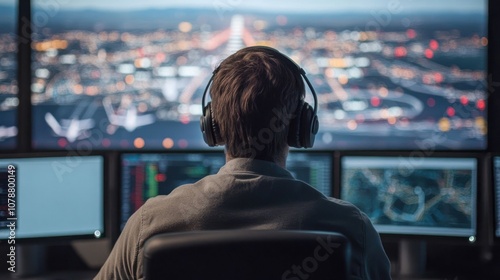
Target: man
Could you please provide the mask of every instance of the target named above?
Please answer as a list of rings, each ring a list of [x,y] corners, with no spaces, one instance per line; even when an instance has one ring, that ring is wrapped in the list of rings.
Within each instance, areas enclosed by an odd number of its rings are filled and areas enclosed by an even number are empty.
[[[365,214],[349,203],[327,197],[302,181],[295,180],[285,167],[289,147],[311,147],[318,128],[316,110],[304,102],[305,90],[302,69],[288,58],[274,49],[265,47],[247,47],[226,58],[215,71],[210,92],[212,101],[204,107],[204,114],[200,120],[205,141],[211,146],[225,145],[226,163],[217,174],[208,176],[193,184],[180,186],[167,196],[158,196],[149,200],[131,217],[96,279],[143,279],[143,245],[148,238],[159,233],[198,230],[233,229],[293,229],[335,231],[343,234],[350,240],[352,249],[351,276],[355,279],[390,279],[390,264],[381,244],[380,237]]]

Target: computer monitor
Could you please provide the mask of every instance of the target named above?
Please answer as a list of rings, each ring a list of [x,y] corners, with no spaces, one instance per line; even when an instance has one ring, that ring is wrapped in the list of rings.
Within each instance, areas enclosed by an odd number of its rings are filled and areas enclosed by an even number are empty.
[[[63,149],[84,144],[100,149],[178,149],[206,149],[199,127],[202,94],[215,66],[228,55],[245,46],[266,45],[274,47],[293,59],[304,68],[318,95],[320,125],[314,149],[358,149],[397,150],[420,149],[438,131],[443,137],[430,148],[437,150],[478,150],[486,148],[487,68],[487,0],[455,0],[383,1],[361,0],[339,1],[279,1],[155,1],[151,0],[65,1],[55,8],[51,1],[32,0],[33,19],[42,22],[33,26],[32,100],[33,104],[33,149]]]
[[[142,206],[147,199],[159,195],[167,195],[175,188],[181,185],[195,182],[208,175],[217,173],[225,163],[224,153],[195,152],[191,153],[122,153],[121,158],[120,218],[120,231],[124,227],[126,222],[133,213]],[[310,184],[326,195],[330,197],[332,186],[332,153],[325,153],[291,152],[286,163],[288,169],[295,178]]]
[[[120,217],[119,216],[120,230],[122,230],[130,216],[144,204],[147,199],[159,195],[167,195],[174,189],[179,186],[185,184],[193,183],[208,175],[217,173],[221,167],[225,164],[225,158],[224,153],[218,153],[125,153],[121,155]]]
[[[291,172],[296,179],[301,180],[309,184],[327,196],[332,196],[333,180],[333,152],[324,152],[320,153],[301,151],[302,152],[296,151],[289,153],[286,164],[286,169]]]
[[[467,237],[471,242],[475,241],[476,231],[476,208],[478,161],[476,157],[436,157],[414,156],[410,154],[398,156],[342,156],[341,161],[341,181],[340,198],[351,202],[368,215],[378,232],[382,234],[388,234],[430,236]]]
[[[13,156],[4,155],[0,156],[0,240],[9,240],[14,238],[16,243],[27,239],[44,239],[48,241],[56,239],[59,243],[62,239],[102,238],[105,232],[104,207],[104,157],[99,155],[85,156],[62,156],[26,154]]]
[[[494,230],[495,228],[495,236],[500,239],[500,156],[498,155],[497,155],[493,157],[493,164],[492,168],[493,174],[493,179],[494,199],[494,203],[495,207],[494,212],[495,225]]]
[[[16,35],[17,13],[17,0],[0,0],[0,150],[12,149],[16,147],[16,141],[18,132],[16,111],[18,103],[17,93],[18,89],[17,82],[17,40]]]

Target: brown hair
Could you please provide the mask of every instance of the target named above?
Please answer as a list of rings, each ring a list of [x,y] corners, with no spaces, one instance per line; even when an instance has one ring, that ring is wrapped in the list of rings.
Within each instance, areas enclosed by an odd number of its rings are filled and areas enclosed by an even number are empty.
[[[298,66],[289,59],[274,49],[258,47],[249,47],[240,50],[225,59],[216,70],[210,92],[212,100],[213,118],[220,131],[220,137],[225,142],[227,154],[233,158],[244,157],[275,161],[280,157],[287,146],[288,123],[294,116],[300,100],[304,98],[305,88]]]

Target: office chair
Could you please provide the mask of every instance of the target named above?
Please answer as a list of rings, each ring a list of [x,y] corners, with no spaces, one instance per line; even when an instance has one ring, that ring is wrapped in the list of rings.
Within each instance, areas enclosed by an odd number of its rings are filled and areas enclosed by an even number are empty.
[[[199,231],[161,234],[154,236],[147,240],[144,249],[144,276],[146,280],[167,279],[178,280],[199,279],[220,280],[226,279],[237,280],[243,280],[288,279],[293,280],[306,279],[310,280],[319,279],[349,279],[350,243],[346,237],[338,233],[314,231],[276,230],[223,230],[221,231]]]

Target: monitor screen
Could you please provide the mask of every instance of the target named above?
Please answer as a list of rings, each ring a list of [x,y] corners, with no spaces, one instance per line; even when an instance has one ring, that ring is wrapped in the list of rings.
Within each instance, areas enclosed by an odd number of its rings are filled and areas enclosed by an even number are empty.
[[[476,232],[477,158],[440,157],[413,157],[409,156],[391,157],[380,157],[346,156],[341,158],[341,199],[351,202],[369,216],[379,233],[411,235],[424,235],[470,237],[475,238]]]
[[[493,158],[493,182],[494,190],[495,219],[495,235],[496,237],[500,237],[500,156],[496,156],[494,157]]]
[[[148,198],[158,195],[167,195],[175,188],[181,185],[195,182],[208,175],[217,173],[225,163],[224,153],[126,153],[121,155],[121,181],[120,228],[122,229],[130,216],[145,203]],[[331,177],[332,167],[332,154],[319,153],[293,152],[289,156],[286,164],[288,169],[295,178],[310,184],[327,196],[331,196],[332,181]]]
[[[16,0],[0,0],[0,149],[11,149],[16,147],[16,137],[18,132],[16,110],[18,104],[17,93],[18,89],[17,84],[17,46],[16,27],[17,17]]]
[[[30,157],[0,158],[0,241],[14,236],[15,239],[84,236],[99,238],[104,235],[104,183],[103,158],[99,156],[71,157],[67,156],[55,157],[46,157],[34,156]]]
[[[122,154],[121,159],[121,192],[120,215],[120,230],[124,227],[126,222],[130,216],[144,204],[147,199],[159,195],[167,195],[175,188],[184,184],[193,183],[208,175],[217,173],[221,167],[225,164],[225,157],[223,153],[181,153],[177,154],[145,153],[140,154]]]
[[[32,91],[33,113],[33,146],[37,149],[53,149],[77,146],[81,143],[102,149],[193,149],[206,148],[199,129],[202,94],[215,66],[229,54],[245,46],[264,45],[274,47],[293,59],[306,70],[308,77],[318,94],[320,128],[316,140],[316,149],[486,149],[486,136],[487,12],[487,0],[469,0],[373,1],[369,0],[331,1],[311,0],[305,8],[303,1],[272,2],[266,1],[152,1],[113,0],[109,1],[66,1],[54,8],[50,1],[32,0],[33,18],[44,22],[35,26],[33,36]],[[312,103],[311,95],[307,93],[307,102]]]
[[[309,184],[327,196],[332,196],[332,187],[333,157],[333,153],[319,153],[297,152],[291,152],[287,158],[286,169],[291,172],[294,177]]]

